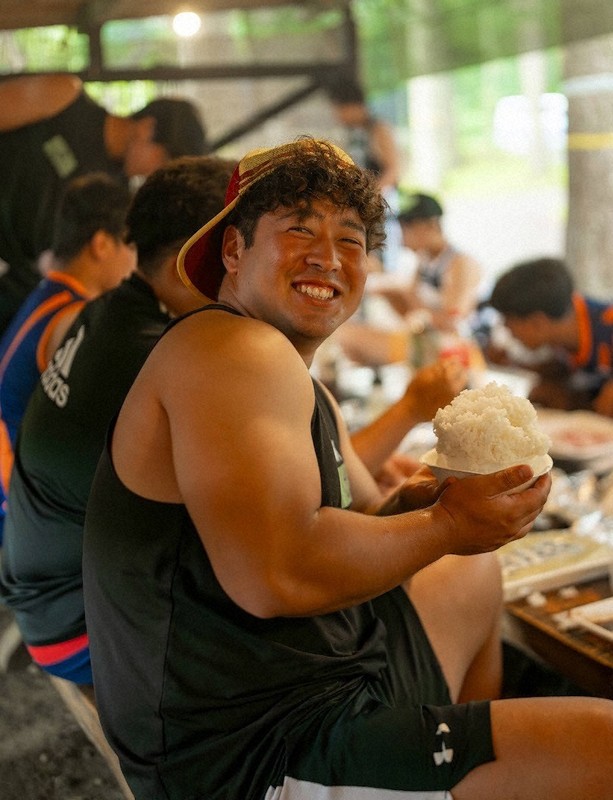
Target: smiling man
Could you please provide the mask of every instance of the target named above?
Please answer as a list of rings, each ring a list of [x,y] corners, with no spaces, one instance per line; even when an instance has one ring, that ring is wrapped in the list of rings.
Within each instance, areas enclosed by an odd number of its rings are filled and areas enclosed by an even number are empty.
[[[154,348],[124,402],[99,463],[88,506],[83,567],[96,696],[103,725],[137,800],[385,800],[425,800],[497,798],[601,798],[610,790],[610,749],[613,744],[613,704],[595,700],[487,701],[499,688],[500,577],[492,549],[527,532],[545,500],[551,483],[546,475],[522,493],[508,493],[531,475],[525,465],[439,487],[425,470],[384,500],[353,448],[335,403],[307,370],[319,344],[358,307],[366,277],[368,252],[380,244],[384,207],[371,178],[331,144],[308,139],[249,154],[240,162],[229,185],[224,209],[185,244],[178,262],[184,281],[209,304],[174,323]]]

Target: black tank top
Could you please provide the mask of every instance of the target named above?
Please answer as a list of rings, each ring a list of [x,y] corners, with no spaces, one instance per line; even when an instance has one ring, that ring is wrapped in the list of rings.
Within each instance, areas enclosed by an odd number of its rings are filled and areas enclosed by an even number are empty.
[[[86,610],[97,701],[101,719],[135,793],[150,800],[173,798],[223,798],[229,781],[243,800],[262,796],[282,755],[285,738],[332,703],[339,703],[344,695],[350,696],[385,667],[384,632],[369,603],[316,617],[257,619],[235,604],[220,586],[200,539],[184,506],[149,501],[129,491],[117,477],[109,455],[110,434],[92,486],[86,522],[83,562]],[[322,506],[341,507],[343,497],[338,462],[340,449],[334,415],[320,386],[315,382],[315,402],[311,430],[321,474]],[[175,790],[166,794],[166,780]],[[214,304],[194,313],[221,307]]]

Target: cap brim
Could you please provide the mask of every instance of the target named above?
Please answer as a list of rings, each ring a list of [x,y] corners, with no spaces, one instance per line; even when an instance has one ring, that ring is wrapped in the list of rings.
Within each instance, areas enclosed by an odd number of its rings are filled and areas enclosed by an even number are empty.
[[[182,247],[177,258],[177,267],[179,275],[186,286],[198,297],[208,302],[217,300],[220,285],[225,273],[225,267],[221,258],[221,242],[225,228],[221,223],[237,204],[239,198],[235,197],[224,209],[192,235]]]
[[[221,224],[226,216],[234,209],[239,199],[260,180],[285,163],[291,160],[297,150],[311,148],[311,140],[306,140],[271,148],[259,149],[250,152],[239,162],[230,181],[226,195],[234,197],[219,213],[191,236],[181,249],[177,261],[177,266],[180,277],[187,287],[200,298],[206,301],[217,300],[220,286],[225,273],[225,267],[222,260],[222,247],[225,225]],[[334,144],[328,144],[340,161],[353,165],[351,158]]]

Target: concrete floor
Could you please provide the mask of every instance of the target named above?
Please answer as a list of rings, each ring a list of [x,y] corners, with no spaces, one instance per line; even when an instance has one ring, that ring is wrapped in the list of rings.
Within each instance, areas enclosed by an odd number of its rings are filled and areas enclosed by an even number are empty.
[[[0,800],[125,800],[107,765],[68,711],[59,695],[46,676],[32,664],[25,650],[19,647],[5,664],[0,656]],[[0,640],[6,640],[12,619],[4,607],[0,604]]]

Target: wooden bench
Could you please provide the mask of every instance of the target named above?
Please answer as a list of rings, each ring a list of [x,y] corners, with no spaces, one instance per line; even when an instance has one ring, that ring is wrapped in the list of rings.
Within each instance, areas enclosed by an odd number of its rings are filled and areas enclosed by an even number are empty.
[[[8,622],[6,626],[0,633],[0,673],[7,673],[11,659],[21,644],[22,638],[18,627],[16,623],[12,618],[7,616]]]
[[[74,683],[55,676],[49,675],[51,682],[85,734],[101,755],[111,770],[126,800],[134,800],[134,797],[120,769],[118,758],[108,743],[101,726],[95,702],[93,691],[90,687],[80,687]]]

